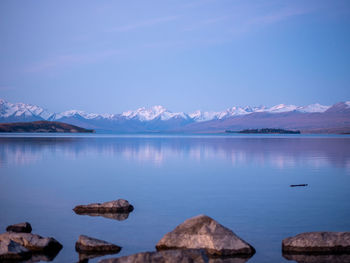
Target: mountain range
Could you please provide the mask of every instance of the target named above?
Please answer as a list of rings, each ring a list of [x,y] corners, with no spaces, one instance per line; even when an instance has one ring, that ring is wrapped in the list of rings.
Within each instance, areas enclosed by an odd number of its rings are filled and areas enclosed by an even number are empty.
[[[36,105],[21,103],[10,103],[0,98],[0,122],[5,123],[29,121],[57,121],[75,125],[89,129],[94,129],[101,132],[218,132],[222,132],[226,130],[237,130],[251,128],[273,128],[296,129],[306,132],[335,133],[346,133],[350,132],[350,101],[342,102],[337,103],[331,106],[327,106],[316,103],[305,106],[300,106],[280,104],[272,107],[267,107],[263,106],[253,107],[248,106],[242,107],[235,106],[222,111],[196,111],[191,113],[179,112],[172,112],[161,106],[155,106],[148,108],[143,107],[136,110],[132,110],[117,114],[103,114],[89,113],[77,110],[71,110],[58,113],[54,113]]]

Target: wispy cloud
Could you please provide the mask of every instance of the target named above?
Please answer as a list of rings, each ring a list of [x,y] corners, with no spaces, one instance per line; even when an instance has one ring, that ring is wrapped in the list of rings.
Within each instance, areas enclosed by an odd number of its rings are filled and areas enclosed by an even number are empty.
[[[247,33],[248,32],[264,26],[270,26],[281,22],[288,19],[291,19],[298,16],[310,13],[315,10],[309,7],[308,8],[294,7],[290,7],[288,8],[284,8],[273,11],[266,14],[254,14],[250,16],[242,18],[242,19],[232,22],[231,32],[235,34]]]
[[[109,32],[127,32],[135,30],[142,28],[149,27],[160,24],[176,20],[180,17],[173,15],[175,16],[170,16],[155,18],[138,22],[138,23],[124,25],[112,28],[106,31]]]
[[[262,24],[267,25],[276,23],[293,17],[309,13],[313,10],[309,8],[290,8],[288,9],[284,9],[276,11],[276,12],[256,17],[251,20],[250,20],[248,24],[252,25],[257,24]]]
[[[14,87],[12,86],[0,86],[0,91],[2,91],[2,92],[14,90]]]
[[[60,55],[47,59],[38,62],[34,64],[27,67],[25,71],[31,73],[40,72],[52,69],[56,69],[69,66],[73,66],[79,64],[87,64],[94,63],[101,60],[120,54],[122,52],[119,49],[115,50],[110,50],[100,51],[95,53],[83,54],[78,54]]]
[[[185,28],[184,27],[184,31],[190,31],[197,30],[202,28],[206,28],[207,26],[221,22],[229,19],[229,16],[220,16],[222,17],[217,17],[205,19],[198,22]]]

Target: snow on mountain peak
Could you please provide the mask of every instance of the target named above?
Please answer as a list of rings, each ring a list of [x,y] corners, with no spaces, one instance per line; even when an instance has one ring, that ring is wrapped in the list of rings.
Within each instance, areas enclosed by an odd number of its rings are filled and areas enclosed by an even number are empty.
[[[293,111],[297,109],[298,107],[294,105],[279,104],[274,106],[273,106],[268,109],[266,109],[267,112],[274,113],[279,113]]]
[[[182,112],[172,112],[160,105],[156,105],[148,108],[144,107],[139,108],[133,111],[126,111],[121,114],[103,114],[89,113],[78,110],[71,110],[58,113],[52,113],[38,106],[29,104],[19,103],[12,103],[8,102],[3,99],[0,99],[0,118],[5,119],[10,118],[20,120],[24,118],[31,118],[47,120],[55,120],[59,121],[63,118],[103,119],[108,119],[112,120],[121,117],[130,120],[132,119],[145,122],[147,121],[158,120],[166,121],[175,118],[200,122],[213,120],[217,120],[254,113],[264,112],[273,113],[278,113],[296,111],[303,113],[325,112],[332,107],[328,106],[325,106],[317,103],[304,106],[300,106],[281,104],[276,105],[269,108],[264,106],[255,107],[247,106],[242,107],[236,106],[227,109],[223,111],[202,111],[198,110],[189,114]],[[341,105],[338,107],[350,108],[350,101],[347,101],[336,104],[332,106]]]
[[[325,106],[318,103],[314,103],[316,104],[312,104],[305,106],[299,107],[298,106],[297,111],[305,113],[323,112],[324,112],[330,108],[330,106]]]
[[[169,111],[164,107],[160,105],[156,105],[149,108],[141,107],[143,108],[138,108],[137,110],[133,111],[130,110],[122,113],[121,116],[125,117],[128,119],[136,119],[142,121],[150,121],[159,118],[162,120],[168,120],[175,117],[180,117],[186,119],[188,118],[186,114],[182,112],[180,112],[174,113]]]

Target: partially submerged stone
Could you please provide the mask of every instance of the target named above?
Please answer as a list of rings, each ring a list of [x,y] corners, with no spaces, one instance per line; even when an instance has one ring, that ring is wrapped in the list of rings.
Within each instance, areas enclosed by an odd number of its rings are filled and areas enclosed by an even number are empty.
[[[240,258],[236,257],[232,258],[212,258],[208,257],[205,250],[201,249],[177,249],[173,250],[166,250],[155,252],[148,252],[138,253],[133,255],[116,258],[104,259],[99,261],[99,263],[244,263],[248,261],[248,258]]]
[[[283,254],[284,255],[282,256],[288,260],[294,261],[298,263],[341,263],[350,262],[350,254],[312,254],[308,255],[302,254]]]
[[[298,254],[309,253],[330,253],[350,253],[350,232],[308,232],[299,234],[293,237],[288,237],[282,241],[282,249],[284,253]]]
[[[132,255],[118,258],[104,259],[99,261],[99,263],[208,263],[208,258],[204,250],[165,250],[167,251],[153,252],[149,252],[139,253]]]
[[[1,262],[5,260],[24,260],[30,258],[31,254],[31,252],[20,244],[9,239],[0,239],[0,260]]]
[[[212,256],[229,256],[244,255],[249,256],[255,253],[255,249],[249,244],[240,238],[233,232],[229,229],[223,226],[211,218],[205,215],[200,215],[195,217],[188,219],[177,227],[171,232],[167,233],[156,245],[157,250],[172,249],[205,249],[208,254]]]
[[[21,223],[10,225],[6,228],[6,231],[10,232],[25,233],[31,233],[32,229],[31,224],[27,222],[22,222],[24,223]]]
[[[60,250],[62,246],[58,241],[51,237],[41,237],[41,236],[29,233],[28,233],[27,233],[5,232],[7,233],[0,234],[0,241],[7,240],[11,240],[17,243],[33,252],[55,253]]]
[[[104,253],[118,253],[121,249],[122,248],[114,244],[101,240],[83,235],[80,235],[78,240],[76,243],[75,247],[77,252],[82,253],[97,253],[95,252]]]
[[[127,202],[129,201],[122,199],[101,203],[94,203],[86,205],[80,205],[76,206],[73,210],[78,214],[86,213],[90,212],[91,213],[128,213],[134,210],[133,206]]]

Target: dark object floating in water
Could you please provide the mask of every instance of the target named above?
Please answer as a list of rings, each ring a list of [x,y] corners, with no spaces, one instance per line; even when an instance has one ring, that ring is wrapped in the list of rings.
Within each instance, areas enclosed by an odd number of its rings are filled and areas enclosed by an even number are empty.
[[[309,185],[307,184],[294,184],[290,185],[290,187],[305,187]]]
[[[86,205],[79,205],[74,208],[73,211],[78,214],[95,213],[128,213],[132,211],[133,211],[134,207],[126,200],[122,199],[101,203],[94,203]]]
[[[32,133],[94,133],[95,131],[90,129],[86,129],[73,125],[60,122],[50,121],[36,121],[32,122],[28,122],[6,123],[0,123],[0,132],[8,132],[27,133],[25,132]]]
[[[283,253],[288,254],[350,254],[350,232],[305,232],[292,237],[285,238],[282,242],[282,249]]]
[[[255,249],[249,244],[240,238],[233,232],[229,229],[223,226],[213,219],[205,215],[199,215],[186,220],[172,231],[168,233],[157,243],[156,248],[157,250],[176,249],[205,249],[205,250],[209,256],[226,257],[242,256],[249,257],[255,253]]]
[[[32,229],[31,224],[27,222],[22,222],[24,223],[20,223],[7,226],[6,231],[9,232],[26,233],[31,233]]]
[[[247,129],[239,131],[233,131],[227,130],[224,132],[229,133],[233,133],[252,134],[300,134],[300,131],[298,130],[288,130],[272,128],[264,128],[260,129]]]

